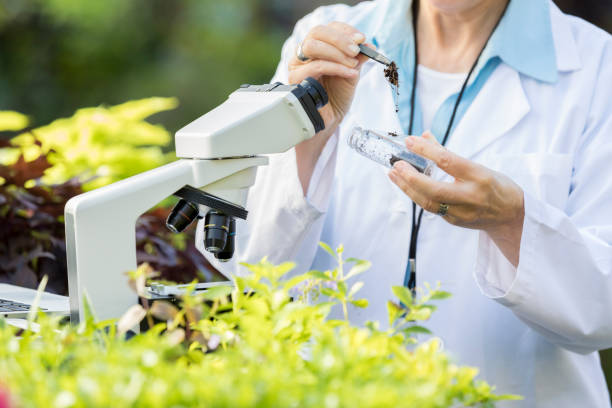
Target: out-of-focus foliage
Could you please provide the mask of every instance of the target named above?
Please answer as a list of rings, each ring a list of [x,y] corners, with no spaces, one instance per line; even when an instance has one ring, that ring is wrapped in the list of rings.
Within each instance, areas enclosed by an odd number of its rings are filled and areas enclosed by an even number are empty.
[[[95,1],[69,0],[0,0],[0,55],[11,57],[0,58],[0,106],[27,112],[42,123],[67,115],[81,106],[94,106],[157,95],[179,97],[182,109],[160,115],[159,120],[169,128],[175,130],[216,106],[242,83],[266,83],[270,78],[281,54],[279,50],[287,31],[270,21],[267,2],[248,0],[176,0],[117,0]]]
[[[38,180],[50,166],[47,158],[43,155],[27,163],[21,154],[11,166],[0,165],[0,281],[13,283],[27,287],[36,287],[44,274],[50,277],[50,290],[57,293],[67,293],[66,256],[63,219],[64,205],[68,199],[82,192],[81,183],[74,178],[63,183],[50,186],[36,184],[26,187],[27,183],[32,180]],[[5,148],[1,146],[4,142],[0,141],[0,155]]]
[[[49,276],[49,289],[56,293],[67,294],[67,285],[65,234],[63,215],[66,202],[86,189],[97,187],[164,164],[174,156],[162,152],[160,145],[167,144],[170,136],[163,127],[150,124],[143,119],[156,112],[174,107],[177,101],[167,98],[151,98],[143,100],[127,102],[118,106],[80,109],[73,117],[57,120],[46,126],[25,131],[9,141],[0,140],[0,281],[35,288],[43,275]],[[222,278],[196,249],[193,228],[181,234],[171,233],[165,226],[165,220],[169,212],[168,208],[157,208],[146,213],[136,222],[136,239],[137,257],[140,262],[148,262],[160,271],[163,279],[183,282],[198,278],[204,282]],[[28,125],[27,118],[17,112],[0,112],[0,131],[20,130]]]
[[[216,287],[208,292],[184,295],[180,307],[164,301],[155,301],[148,309],[136,304],[117,322],[95,322],[90,313],[78,327],[59,325],[56,318],[39,316],[39,332],[24,330],[19,341],[15,338],[16,330],[0,320],[0,371],[16,406],[29,407],[49,406],[64,407],[190,407],[194,406],[241,407],[397,407],[442,408],[460,406],[493,407],[496,400],[514,397],[494,395],[492,387],[476,378],[477,368],[456,366],[440,349],[435,339],[417,345],[415,333],[404,330],[415,321],[427,320],[429,314],[419,313],[434,308],[429,302],[448,295],[433,289],[423,293],[421,298],[408,300],[409,290],[396,287],[404,306],[395,303],[390,318],[393,327],[382,331],[375,322],[364,328],[352,326],[345,320],[325,320],[331,309],[338,306],[344,274],[338,270],[329,271],[318,279],[313,273],[286,278],[293,264],[272,265],[264,261],[255,265],[248,265],[251,275],[235,278],[235,286]],[[163,321],[151,329],[126,341],[124,333],[144,319],[152,322],[153,318]],[[303,300],[307,295],[291,300],[291,296],[307,287],[312,295],[324,296],[320,288],[327,288],[331,301],[313,304]],[[131,273],[133,287],[138,289],[148,271],[146,265]]]
[[[77,176],[84,183],[84,190],[90,190],[159,166],[168,162],[174,158],[173,153],[163,153],[162,147],[169,144],[171,137],[163,126],[147,123],[145,119],[155,113],[175,108],[177,104],[176,98],[147,98],[110,107],[99,107],[79,109],[72,117],[59,119],[45,126],[30,130],[12,139],[11,143],[15,148],[4,148],[0,159],[0,163],[7,165],[14,164],[21,153],[26,161],[30,162],[44,154],[51,165],[45,170],[41,182],[48,185],[62,183]],[[5,117],[8,113],[16,114],[11,112],[4,112]],[[0,127],[3,122],[0,115]]]
[[[12,111],[0,111],[0,131],[16,131],[24,129],[29,123],[28,117],[18,112]]]

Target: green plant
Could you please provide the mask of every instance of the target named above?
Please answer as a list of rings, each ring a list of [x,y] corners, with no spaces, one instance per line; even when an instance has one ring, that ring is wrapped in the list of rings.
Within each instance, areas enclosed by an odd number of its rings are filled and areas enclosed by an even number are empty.
[[[490,408],[498,400],[512,397],[494,395],[490,386],[476,379],[477,369],[453,365],[434,339],[417,345],[414,332],[398,329],[429,316],[418,311],[432,308],[427,302],[448,295],[432,288],[419,299],[406,298],[408,292],[397,289],[405,306],[393,303],[401,313],[391,313],[392,327],[381,331],[374,322],[362,327],[354,327],[346,320],[326,319],[332,307],[341,307],[343,298],[359,306],[367,306],[355,298],[357,290],[348,297],[341,285],[347,278],[339,269],[290,277],[293,264],[272,265],[264,261],[247,266],[251,274],[235,278],[233,287],[219,287],[204,293],[189,293],[181,299],[180,308],[165,301],[156,301],[148,308],[135,305],[115,325],[113,321],[96,322],[90,312],[77,327],[61,326],[57,318],[38,316],[39,331],[25,330],[18,339],[16,330],[0,320],[0,380],[10,392],[16,405],[26,407],[166,407],[170,406],[261,407],[412,407],[426,408],[476,405]],[[146,332],[125,341],[125,332],[142,320],[154,317],[162,321]],[[139,291],[151,270],[146,265],[130,274],[132,286]],[[353,263],[354,276],[365,270],[366,263],[354,260],[339,264]],[[321,296],[318,303],[305,302],[304,297]]]
[[[173,98],[147,98],[109,107],[95,107],[78,109],[73,116],[56,120],[47,125],[26,131],[10,140],[12,147],[5,146],[0,153],[0,164],[9,165],[16,163],[21,155],[28,164],[43,155],[51,165],[44,172],[40,181],[46,185],[59,184],[76,177],[82,182],[85,192],[167,163],[174,158],[173,153],[164,153],[163,148],[170,143],[171,138],[167,130],[161,126],[148,123],[144,119],[156,113],[175,108],[178,102]],[[0,130],[19,130],[19,126],[28,126],[25,118],[14,112],[0,112]],[[26,186],[33,186],[35,181],[31,180]]]

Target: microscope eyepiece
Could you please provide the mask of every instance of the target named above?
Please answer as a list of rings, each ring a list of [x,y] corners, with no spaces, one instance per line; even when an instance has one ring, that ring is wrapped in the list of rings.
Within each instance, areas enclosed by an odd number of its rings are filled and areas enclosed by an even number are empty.
[[[198,206],[183,199],[181,199],[172,210],[166,221],[166,225],[172,232],[179,233],[186,229],[199,215],[199,210]]]
[[[311,77],[306,77],[300,84],[306,91],[310,96],[315,104],[316,108],[320,108],[328,103],[328,95],[322,85],[318,81]]]

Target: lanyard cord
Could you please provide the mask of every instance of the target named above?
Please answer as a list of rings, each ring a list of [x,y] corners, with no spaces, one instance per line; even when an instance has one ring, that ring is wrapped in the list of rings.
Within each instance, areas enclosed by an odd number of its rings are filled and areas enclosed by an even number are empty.
[[[416,262],[418,235],[420,230],[423,213],[423,209],[421,207],[417,217],[416,212],[416,205],[413,201],[412,206],[412,220],[409,250],[409,260],[404,279],[404,286],[409,287],[414,297],[416,294]],[[444,137],[440,145],[445,145],[449,137],[458,108],[473,72],[478,64],[479,60],[491,37],[497,28],[505,13],[511,0],[509,0],[506,4],[504,9],[490,33],[484,45],[470,69],[466,78],[463,83],[454,106]],[[408,133],[411,136],[413,129],[418,68],[418,54],[417,25],[419,1],[414,0],[412,5],[414,52],[414,60],[413,77],[411,93],[411,106]]]

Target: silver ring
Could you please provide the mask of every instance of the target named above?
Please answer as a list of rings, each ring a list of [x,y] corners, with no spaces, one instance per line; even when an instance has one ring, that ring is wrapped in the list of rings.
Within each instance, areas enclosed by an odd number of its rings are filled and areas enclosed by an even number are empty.
[[[309,60],[309,58],[304,55],[302,49],[302,43],[301,42],[297,49],[296,54],[296,56],[300,61],[305,62]]]
[[[437,213],[439,215],[443,217],[443,216],[447,215],[449,207],[449,205],[444,203],[440,203],[439,206]]]

